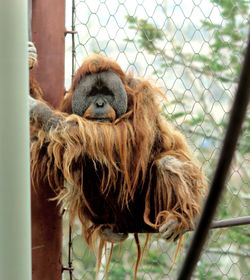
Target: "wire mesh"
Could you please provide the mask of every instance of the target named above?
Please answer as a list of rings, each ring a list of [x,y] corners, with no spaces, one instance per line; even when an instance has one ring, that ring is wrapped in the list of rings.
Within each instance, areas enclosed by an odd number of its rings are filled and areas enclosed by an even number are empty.
[[[106,0],[99,1],[93,0],[67,0],[67,29],[74,31],[71,36],[66,36],[66,88],[70,85],[72,74],[82,62],[85,57],[94,52],[102,53],[116,60],[126,72],[130,71],[154,82],[165,92],[169,102],[168,106],[163,108],[163,114],[184,133],[195,154],[200,161],[208,178],[212,176],[227,123],[230,108],[236,88],[248,33],[250,13],[250,1],[216,0],[147,0],[128,1]],[[250,279],[250,242],[249,225],[238,227],[213,230],[192,279]],[[227,187],[217,213],[217,219],[250,215],[250,118],[248,114],[243,127],[241,136],[227,182]],[[138,272],[138,279],[175,279],[188,243],[192,233],[188,233],[183,251],[174,262],[176,244],[167,243],[154,235]],[[95,257],[86,247],[80,235],[80,228],[77,224],[72,233],[72,254],[71,259],[74,270],[71,277],[67,272],[63,274],[64,279],[95,279]],[[136,247],[131,237],[121,247],[115,246],[108,279],[133,279],[132,268],[136,260]],[[68,263],[68,226],[65,221],[64,248],[64,264]],[[105,258],[103,258],[103,267],[97,279],[103,279],[104,273]]]

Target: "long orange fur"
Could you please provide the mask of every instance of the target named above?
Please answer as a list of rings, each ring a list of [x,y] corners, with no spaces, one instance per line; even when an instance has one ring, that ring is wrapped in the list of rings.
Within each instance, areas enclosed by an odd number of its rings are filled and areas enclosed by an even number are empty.
[[[76,73],[70,90],[65,97],[61,109],[63,121],[56,127],[47,132],[41,128],[33,130],[36,134],[31,145],[31,166],[32,176],[34,180],[42,176],[47,179],[50,185],[55,191],[58,202],[68,206],[71,222],[77,215],[82,223],[84,237],[89,244],[94,244],[98,236],[97,232],[101,225],[95,225],[89,218],[84,215],[83,208],[87,208],[91,214],[95,216],[95,210],[90,205],[84,194],[83,190],[87,190],[90,186],[83,185],[84,172],[81,159],[86,156],[91,159],[94,164],[100,164],[106,171],[102,173],[100,189],[104,196],[116,188],[118,175],[122,174],[117,199],[117,205],[121,208],[127,207],[134,197],[139,185],[145,182],[149,170],[156,166],[156,183],[154,187],[153,205],[151,205],[152,189],[148,189],[145,200],[144,222],[152,228],[157,229],[170,218],[175,217],[180,223],[180,228],[188,229],[193,227],[200,210],[201,201],[206,185],[204,177],[201,170],[195,162],[189,150],[185,139],[181,133],[176,130],[165,120],[160,111],[159,100],[163,95],[161,91],[146,80],[137,79],[125,74],[117,63],[105,57],[98,55],[94,55],[86,60]],[[108,70],[112,71],[118,75],[122,81],[128,96],[128,109],[126,114],[112,123],[101,123],[90,121],[79,116],[72,114],[71,108],[72,96],[75,88],[83,76]],[[171,167],[163,169],[158,166],[159,160],[166,156],[172,156],[183,162],[183,171],[172,170]],[[153,210],[157,214],[154,220],[150,219],[150,214]],[[33,126],[37,128],[39,124],[34,122]]]

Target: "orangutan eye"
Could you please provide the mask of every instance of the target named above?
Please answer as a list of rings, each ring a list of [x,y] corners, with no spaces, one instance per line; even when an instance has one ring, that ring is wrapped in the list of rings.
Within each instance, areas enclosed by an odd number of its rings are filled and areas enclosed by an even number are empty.
[[[111,90],[106,87],[93,87],[89,93],[86,95],[91,96],[101,95],[106,96],[112,96],[113,98],[114,94]]]

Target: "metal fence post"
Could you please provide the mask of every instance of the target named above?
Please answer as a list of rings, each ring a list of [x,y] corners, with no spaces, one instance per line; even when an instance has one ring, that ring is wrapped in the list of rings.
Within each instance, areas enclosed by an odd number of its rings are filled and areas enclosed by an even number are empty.
[[[64,42],[65,20],[65,1],[57,0],[53,1],[47,0],[32,0],[32,39],[36,46],[38,51],[38,65],[32,74],[38,81],[44,92],[44,97],[54,108],[58,106],[63,97],[64,91]],[[32,272],[33,280],[39,280],[43,279],[50,280],[57,280],[61,279],[62,268],[61,263],[62,239],[62,220],[55,202],[47,201],[54,195],[47,184],[43,183],[41,173],[41,182],[38,192],[32,191]]]
[[[1,36],[0,53],[0,83],[1,87],[0,98],[0,226],[0,279],[17,280],[15,279],[26,280],[31,279],[31,240],[30,213],[30,192],[29,159],[29,128],[28,105],[28,63],[27,50],[28,46],[27,1],[12,0],[14,1],[1,1],[0,6],[0,32]]]

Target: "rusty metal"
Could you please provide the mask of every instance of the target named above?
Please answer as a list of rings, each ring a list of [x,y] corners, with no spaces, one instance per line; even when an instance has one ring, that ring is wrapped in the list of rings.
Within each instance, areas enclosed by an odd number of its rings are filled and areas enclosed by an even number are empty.
[[[250,74],[249,70],[250,60],[250,40],[248,40],[248,44],[237,91],[235,97],[228,126],[219,159],[211,185],[211,187],[205,204],[199,223],[188,251],[179,275],[177,279],[182,280],[190,279],[199,259],[209,231],[210,226],[222,193],[237,143],[238,138],[240,134],[242,124],[245,118],[250,97]]]
[[[69,34],[73,34],[72,35],[79,33],[77,31],[71,30],[67,30],[64,32],[65,36]]]
[[[61,273],[62,229],[61,217],[59,213],[55,202],[49,201],[49,200],[54,194],[47,185],[41,183],[40,188],[36,190],[32,189],[31,205],[32,207],[32,279],[35,280],[47,279],[50,280],[61,280]]]
[[[64,43],[65,21],[65,1],[57,0],[52,1],[48,0],[32,0],[32,38],[38,50],[38,67],[32,71],[31,75],[37,79],[43,90],[45,99],[54,107],[58,107],[64,95],[64,56],[65,50]],[[62,252],[62,219],[55,201],[48,201],[54,194],[46,183],[42,182],[43,173],[41,175],[40,187],[36,190],[32,189],[32,280],[39,280],[43,279],[50,280],[60,280],[62,276],[61,254]]]
[[[33,0],[32,6],[32,37],[37,48],[39,59],[38,68],[34,69],[34,74],[42,87],[45,95],[45,99],[54,107],[58,107],[64,95],[64,64],[65,46],[64,42],[65,24],[65,1],[57,0],[52,1],[46,0]]]
[[[62,270],[65,271],[69,271],[70,272],[74,270],[74,268],[70,267],[63,267]],[[70,277],[70,279],[71,279],[71,278]]]

